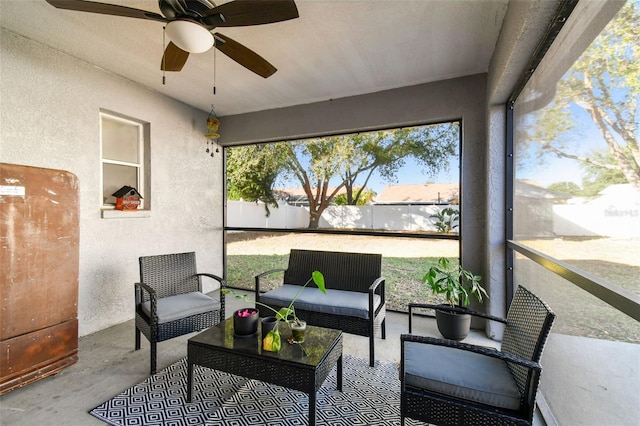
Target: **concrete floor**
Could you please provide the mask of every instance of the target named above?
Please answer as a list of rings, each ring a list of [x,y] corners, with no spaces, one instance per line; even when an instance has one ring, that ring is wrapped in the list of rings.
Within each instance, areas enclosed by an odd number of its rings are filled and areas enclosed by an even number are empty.
[[[557,334],[551,333],[541,360],[544,369],[540,391],[543,392],[552,414],[559,424],[611,426],[640,426],[640,345],[631,343]],[[544,381],[544,377],[552,377],[556,380]]]
[[[132,320],[81,338],[79,342],[79,362],[55,375],[0,397],[0,425],[40,426],[105,425],[89,414],[90,410],[128,388],[146,379],[149,374],[149,343],[143,336],[141,350],[134,352],[134,324]],[[398,363],[400,358],[400,335],[408,330],[407,314],[387,312],[387,335],[385,340],[376,338],[376,360]],[[158,371],[186,356],[186,340],[194,334],[190,334],[160,343],[158,347]],[[368,338],[345,333],[344,340],[344,353],[368,360]],[[414,319],[414,334],[439,336],[434,321],[428,318]],[[472,343],[493,345],[497,343],[473,331],[466,341]],[[247,303],[231,298],[227,298],[227,316]],[[536,420],[536,425],[542,425],[541,420]]]

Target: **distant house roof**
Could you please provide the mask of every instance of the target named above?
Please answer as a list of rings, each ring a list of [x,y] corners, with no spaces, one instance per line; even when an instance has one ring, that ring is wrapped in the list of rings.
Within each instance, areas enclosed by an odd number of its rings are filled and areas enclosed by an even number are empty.
[[[451,203],[456,204],[459,200],[459,183],[430,183],[428,184],[419,184],[391,185],[384,187],[381,193],[375,197],[375,203],[381,204],[384,203],[407,203],[411,202],[420,203]]]
[[[520,197],[555,200],[565,200],[572,197],[544,188],[542,185],[535,181],[526,179],[519,179],[515,181],[515,195]]]

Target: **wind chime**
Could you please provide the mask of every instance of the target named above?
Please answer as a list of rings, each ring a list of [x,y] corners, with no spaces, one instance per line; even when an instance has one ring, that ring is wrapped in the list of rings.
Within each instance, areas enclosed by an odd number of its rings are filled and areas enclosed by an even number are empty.
[[[218,132],[220,122],[215,113],[214,109],[214,105],[212,103],[211,110],[206,121],[207,127],[207,133],[204,135],[207,139],[207,144],[206,153],[210,153],[210,157],[214,157],[214,151],[213,149],[215,144],[215,153],[219,153],[219,146],[217,141],[220,136]],[[213,78],[214,82],[213,89],[213,95],[215,96],[216,92],[215,79],[215,72],[216,68],[215,63],[216,51],[215,44],[213,48],[214,53],[214,57]]]
[[[208,132],[204,135],[207,139],[207,144],[206,153],[210,153],[210,157],[214,157],[214,144],[215,146],[215,153],[219,153],[219,146],[217,143],[217,141],[220,136],[217,132],[218,132],[220,122],[215,114],[214,107],[212,104],[211,111],[208,117],[206,122]]]

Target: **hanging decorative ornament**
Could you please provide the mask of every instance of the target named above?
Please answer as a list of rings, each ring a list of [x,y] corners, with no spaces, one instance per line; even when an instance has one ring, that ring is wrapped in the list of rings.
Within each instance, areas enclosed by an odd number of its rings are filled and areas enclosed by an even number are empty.
[[[219,147],[217,141],[220,136],[218,132],[220,122],[215,113],[214,109],[214,105],[212,103],[210,112],[206,122],[208,131],[205,135],[207,139],[207,146],[206,153],[210,153],[210,157],[214,157],[213,146],[215,143],[216,147],[215,152],[219,154]],[[215,84],[216,78],[216,49],[214,44],[213,53],[214,53],[213,57],[214,61],[213,66],[213,95],[215,96],[216,92],[216,88]],[[211,144],[211,149],[209,148],[209,144]]]
[[[215,152],[219,152],[219,148],[217,146],[217,140],[220,136],[218,132],[220,122],[216,115],[214,110],[214,106],[212,104],[211,111],[208,117],[206,122],[207,126],[207,133],[204,135],[207,139],[207,147],[206,152],[210,154],[212,158],[214,155],[213,151],[213,146],[215,143],[216,147]],[[211,144],[211,149],[210,151],[209,144]]]

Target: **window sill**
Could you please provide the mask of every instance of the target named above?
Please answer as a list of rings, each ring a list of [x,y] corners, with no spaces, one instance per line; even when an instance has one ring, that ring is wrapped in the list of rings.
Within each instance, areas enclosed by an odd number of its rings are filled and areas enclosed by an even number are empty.
[[[124,211],[112,209],[105,209],[101,211],[101,218],[106,219],[122,219],[145,218],[151,218],[151,210],[134,210]]]

